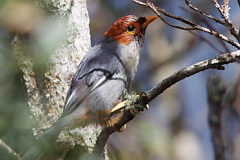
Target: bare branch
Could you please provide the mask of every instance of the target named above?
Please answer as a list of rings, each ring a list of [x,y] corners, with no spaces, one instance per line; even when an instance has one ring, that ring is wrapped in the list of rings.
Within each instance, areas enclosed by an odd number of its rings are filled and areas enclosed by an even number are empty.
[[[155,98],[164,91],[171,86],[179,81],[197,73],[208,69],[224,69],[222,65],[234,62],[236,57],[239,57],[240,55],[240,50],[238,50],[238,51],[230,53],[228,53],[220,55],[219,56],[212,59],[202,61],[188,67],[181,70],[169,77],[165,79],[160,83],[147,92],[148,94],[149,101],[153,100]]]
[[[153,3],[149,2],[147,2],[147,7],[151,8],[159,17],[161,12],[163,14],[166,16],[180,21],[188,25],[193,26],[191,27],[197,26],[197,24],[191,21],[176,15],[172,14],[168,12],[163,9],[156,7]],[[132,1],[136,1],[134,2],[139,3],[135,0]]]
[[[166,11],[165,10],[154,6],[153,3],[151,3],[147,1],[146,3],[136,0],[131,0],[136,3],[147,7],[152,9],[159,17],[162,17],[160,13],[164,14],[165,16],[170,17],[174,19],[176,19],[182,21],[182,22],[191,26],[195,26],[198,25],[190,21],[179,16],[177,16]],[[180,29],[182,28],[184,30],[195,30],[191,27],[192,28],[186,28],[178,26],[172,25],[169,26],[171,26],[175,28],[179,28]],[[165,21],[163,21],[167,24],[170,25],[167,23]]]
[[[240,49],[240,44],[235,42],[236,41],[234,41],[223,35],[217,32],[204,27],[199,26],[197,29],[198,30],[208,33],[221,39],[225,41],[238,49]]]
[[[230,44],[238,49],[240,49],[240,44],[221,34],[213,30],[206,28],[195,23],[187,19],[183,18],[179,16],[177,16],[166,11],[165,10],[155,6],[154,4],[148,1],[144,2],[146,3],[136,0],[131,0],[136,3],[147,7],[153,10],[158,17],[160,17],[161,20],[168,25],[175,28],[185,30],[197,30],[202,31],[206,33],[210,34],[223,40]],[[174,19],[184,23],[188,25],[193,26],[188,28],[174,25],[167,23],[163,19],[160,13],[164,14],[166,16]]]
[[[20,160],[21,158],[22,157],[18,154],[9,146],[3,141],[0,139],[0,147],[1,147],[6,150],[9,154],[13,156],[17,159]]]
[[[222,70],[225,68],[221,65],[232,63],[235,61],[235,58],[240,57],[240,50],[238,50],[238,51],[230,53],[223,54],[216,57],[212,59],[202,61],[192,65],[179,71],[168,77],[148,91],[143,93],[147,93],[147,100],[143,103],[147,103],[146,104],[150,102],[162,93],[167,89],[176,83],[190,76],[205,70],[210,69],[217,69]],[[110,135],[115,132],[115,131],[114,127],[108,127],[103,130],[99,136],[94,148],[93,153],[97,154],[102,153],[103,149]],[[126,110],[123,116],[120,121],[116,124],[118,128],[120,128],[125,124],[132,120],[135,116],[136,115],[132,114],[130,110]],[[141,95],[140,98],[141,100]]]
[[[218,10],[220,14],[224,20],[225,21],[225,25],[229,30],[234,37],[238,40],[239,43],[240,41],[240,37],[239,32],[233,24],[230,18],[229,10],[228,1],[229,0],[224,0],[224,5],[221,7],[218,2],[217,0],[212,0],[213,2],[213,3]]]

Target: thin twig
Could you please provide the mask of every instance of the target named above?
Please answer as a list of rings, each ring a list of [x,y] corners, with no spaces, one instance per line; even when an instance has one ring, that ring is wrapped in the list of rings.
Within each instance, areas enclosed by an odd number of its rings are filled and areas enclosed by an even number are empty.
[[[199,26],[198,29],[199,30],[205,32],[209,34],[217,37],[225,41],[238,49],[240,49],[240,44],[235,42],[236,41],[234,41],[223,35],[217,32],[204,27]]]
[[[156,15],[161,16],[160,12],[161,13],[168,17],[179,20],[182,22],[191,26],[195,26],[196,24],[190,21],[179,16],[177,16],[168,12],[163,9],[156,7],[151,3],[147,1],[146,3],[136,0],[131,0],[136,3],[147,7],[153,9],[151,10],[156,10],[153,12],[157,13],[156,12],[159,14]]]
[[[208,39],[203,36],[192,31],[189,31],[189,32],[198,37],[212,48],[217,51],[221,54],[225,53],[224,52],[220,50]]]
[[[3,141],[0,139],[0,147],[1,147],[6,150],[6,151],[17,159],[20,160],[21,158],[22,157],[18,154],[9,146]]]
[[[215,37],[220,44],[220,46],[221,44],[224,49],[225,49],[225,53],[230,53],[231,51],[227,45],[226,46],[226,42],[221,40],[220,38],[216,37]],[[212,30],[216,30],[214,31],[218,32],[216,28],[214,28],[214,26],[206,21],[205,19],[202,20],[207,26],[208,27]]]
[[[228,1],[229,0],[225,0],[224,3],[225,4],[221,7],[218,2],[217,0],[212,0],[212,1],[214,5],[218,10],[220,14],[224,20],[225,21],[225,25],[229,30],[234,37],[238,40],[239,43],[240,41],[240,39],[239,32],[233,24],[230,18],[229,10]]]
[[[183,7],[180,8],[182,9],[193,17],[200,20],[201,21],[205,24],[206,24],[206,26],[212,30],[217,32],[218,33],[214,27],[209,23],[208,22],[204,17],[198,16],[200,15],[196,13],[191,11],[190,9],[183,6]],[[223,40],[217,37],[215,37],[220,44],[222,45],[225,50],[225,52],[220,51],[219,49],[212,45],[210,45],[210,43],[213,44],[206,38],[204,37],[200,38],[202,39],[213,48],[217,50],[218,52],[219,50],[221,54],[226,53],[230,53],[230,50]]]
[[[240,49],[240,44],[221,34],[213,30],[206,28],[195,23],[187,19],[183,18],[179,16],[177,16],[166,11],[165,10],[155,6],[154,4],[148,1],[145,1],[145,3],[137,0],[131,0],[136,3],[147,7],[153,10],[158,17],[165,23],[170,26],[178,29],[187,30],[198,30],[202,31],[219,38],[225,41],[238,49]],[[174,19],[184,23],[191,26],[193,27],[188,27],[188,28],[180,26],[174,25],[173,25],[168,22],[162,17],[160,13],[164,14],[166,16]]]
[[[170,26],[174,28],[185,30],[193,30],[197,29],[194,27],[198,25],[194,23],[192,23],[189,21],[185,21],[185,19],[182,19],[184,22],[185,23],[192,26],[193,27],[184,27],[176,25],[174,25],[168,22],[158,11],[158,9],[150,4],[149,3],[149,7],[152,8],[152,9],[163,22]],[[174,15],[170,14],[167,14],[169,12],[164,11],[166,10],[161,9],[160,12],[164,14],[166,17],[165,13],[166,14],[169,16],[170,16],[170,17]],[[176,16],[176,18],[182,18],[177,16]]]
[[[205,13],[196,7],[192,5],[192,4],[189,0],[185,0],[185,2],[191,9],[204,16],[215,21],[216,22],[220,24],[225,25],[225,23],[219,19],[218,19],[215,17],[214,17],[211,15]]]

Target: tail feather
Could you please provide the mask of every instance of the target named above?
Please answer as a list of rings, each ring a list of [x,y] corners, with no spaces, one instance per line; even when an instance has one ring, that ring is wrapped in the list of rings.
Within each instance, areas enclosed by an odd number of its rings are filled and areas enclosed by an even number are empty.
[[[48,153],[50,148],[52,148],[52,147],[57,139],[61,131],[65,128],[66,124],[67,123],[61,123],[63,122],[60,118],[56,123],[47,130],[36,142],[34,146],[29,149],[31,150],[29,150],[23,155],[22,160],[39,160],[43,159],[46,154]]]

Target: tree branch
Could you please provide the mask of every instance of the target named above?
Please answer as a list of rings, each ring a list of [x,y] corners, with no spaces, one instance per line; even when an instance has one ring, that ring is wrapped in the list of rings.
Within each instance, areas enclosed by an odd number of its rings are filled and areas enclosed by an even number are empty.
[[[18,154],[9,146],[3,141],[0,139],[0,147],[1,147],[6,150],[9,154],[13,156],[17,159],[20,160],[21,158],[22,157]]]
[[[215,31],[208,28],[204,27],[189,20],[173,14],[166,11],[165,10],[155,6],[155,5],[147,0],[144,1],[146,2],[142,2],[138,0],[131,0],[136,3],[144,6],[149,8],[165,23],[170,26],[174,28],[185,30],[198,30],[209,34],[219,38],[225,41],[238,49],[240,49],[240,44],[221,34]],[[190,27],[184,27],[176,25],[173,25],[168,22],[165,18],[163,18],[161,14],[163,14],[168,17],[172,18],[183,23],[192,26]],[[225,26],[227,26],[226,23]]]
[[[41,98],[40,89],[38,88],[34,70],[33,69],[33,56],[27,52],[25,44],[22,41],[21,36],[17,35],[14,38],[14,39],[11,44],[13,48],[13,52],[19,66],[19,67],[23,73],[23,79],[24,79],[28,95],[28,106],[30,110],[30,114],[31,120],[32,120],[39,125],[38,120],[40,119],[44,119],[44,115],[43,106],[39,103],[41,103]]]
[[[222,70],[224,69],[222,65],[231,63],[235,61],[235,58],[240,56],[240,50],[237,51],[220,55],[212,59],[202,61],[192,65],[179,71],[175,73],[171,76],[165,79],[160,83],[147,92],[148,94],[149,102],[155,98],[164,91],[171,86],[176,83],[183,79],[200,72],[209,69],[217,69]]]
[[[166,78],[161,82],[148,91],[146,92],[145,92],[147,96],[147,100],[146,97],[143,103],[144,103],[146,104],[150,102],[162,93],[167,89],[176,83],[190,76],[205,70],[210,69],[215,69],[222,70],[225,68],[221,65],[232,63],[235,61],[235,58],[240,57],[240,50],[237,51],[220,55],[212,59],[205,60],[192,65],[188,67],[184,68],[170,76]],[[104,129],[103,129],[100,135],[99,136],[94,148],[93,153],[100,154],[101,154],[108,139],[111,134],[115,132],[115,131],[114,127],[109,127]],[[132,120],[135,116],[130,110],[126,110],[123,115],[121,119],[116,125],[120,128],[125,124]],[[139,102],[140,101],[142,96],[140,94],[140,98],[138,103],[142,103],[143,102]]]
[[[225,25],[229,30],[234,37],[238,40],[239,43],[240,41],[240,37],[239,32],[233,24],[230,18],[229,9],[230,9],[228,5],[229,1],[227,0],[225,0],[223,6],[222,4],[222,8],[219,4],[217,0],[212,0],[214,5],[218,10],[223,19],[224,19]]]

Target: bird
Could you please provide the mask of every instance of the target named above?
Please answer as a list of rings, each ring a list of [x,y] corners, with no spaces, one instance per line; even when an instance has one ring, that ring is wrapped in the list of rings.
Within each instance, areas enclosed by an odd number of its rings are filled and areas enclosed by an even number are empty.
[[[22,160],[38,160],[43,159],[47,148],[55,143],[61,131],[70,126],[83,127],[92,123],[100,124],[103,128],[108,126],[111,112],[114,108],[115,103],[123,98],[129,91],[132,82],[136,72],[139,61],[140,53],[144,43],[144,37],[147,26],[157,18],[157,16],[144,17],[140,17],[133,15],[127,15],[116,20],[108,30],[104,34],[103,38],[94,46],[88,51],[81,61],[76,72],[71,81],[67,94],[65,104],[63,108],[63,112],[59,119],[48,129],[46,131],[27,152],[23,155]]]

